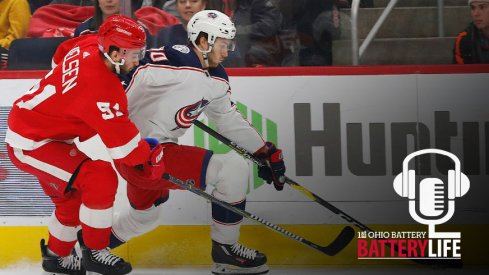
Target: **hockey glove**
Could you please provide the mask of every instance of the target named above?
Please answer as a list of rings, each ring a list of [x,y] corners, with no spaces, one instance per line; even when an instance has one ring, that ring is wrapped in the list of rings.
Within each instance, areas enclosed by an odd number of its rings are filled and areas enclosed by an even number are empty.
[[[258,173],[259,177],[265,180],[269,185],[273,182],[275,189],[279,191],[283,190],[283,187],[285,182],[285,178],[284,176],[286,169],[283,159],[282,150],[276,148],[274,144],[270,142],[266,142],[264,146],[257,151],[254,155],[259,158],[265,161],[267,165],[259,167]]]
[[[138,165],[135,168],[143,172],[144,176],[149,180],[159,180],[162,176],[166,170],[163,160],[164,147],[154,138],[145,138],[144,140],[148,143],[151,149],[151,153],[150,154],[149,159],[146,163]]]
[[[114,161],[114,165],[120,174],[129,184],[137,186],[142,189],[149,190],[164,190],[168,188],[162,184],[163,180],[162,177],[166,170],[163,159],[164,159],[164,146],[157,142],[149,145],[152,149],[147,160],[143,164],[135,165],[135,166],[122,163],[118,161]],[[147,139],[144,140],[149,143]]]

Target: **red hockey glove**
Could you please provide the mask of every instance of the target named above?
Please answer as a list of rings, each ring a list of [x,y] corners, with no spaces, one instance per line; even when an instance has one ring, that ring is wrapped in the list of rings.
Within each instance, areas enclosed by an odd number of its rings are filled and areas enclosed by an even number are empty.
[[[283,190],[283,187],[285,182],[285,178],[284,176],[286,169],[283,159],[282,150],[276,148],[274,144],[270,142],[266,142],[264,146],[254,153],[255,156],[265,161],[267,165],[259,167],[258,173],[259,177],[265,180],[269,185],[273,182],[275,189],[279,191]]]
[[[162,190],[167,188],[162,184],[163,182],[162,177],[166,170],[163,160],[164,148],[163,144],[151,144],[150,142],[150,146],[152,149],[149,158],[144,164],[133,166],[122,164],[118,162],[114,162],[117,169],[123,178],[130,184],[135,185],[143,189],[152,190]],[[147,139],[144,140],[149,143]]]
[[[164,147],[160,144],[155,145],[149,142],[145,139],[149,144],[152,150],[149,159],[146,163],[136,166],[136,169],[143,171],[143,177],[145,177],[149,180],[161,180],[162,176],[166,170],[163,160]]]

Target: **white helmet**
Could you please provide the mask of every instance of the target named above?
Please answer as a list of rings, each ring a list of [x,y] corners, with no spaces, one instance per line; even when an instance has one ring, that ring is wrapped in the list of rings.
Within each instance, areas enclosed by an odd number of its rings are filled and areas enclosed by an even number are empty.
[[[234,39],[236,33],[236,29],[233,23],[228,16],[216,10],[202,10],[192,16],[187,25],[188,39],[192,42],[194,46],[200,50],[200,48],[195,44],[198,36],[202,31],[208,35],[209,50],[205,52],[210,52],[215,41],[218,37],[231,40]]]

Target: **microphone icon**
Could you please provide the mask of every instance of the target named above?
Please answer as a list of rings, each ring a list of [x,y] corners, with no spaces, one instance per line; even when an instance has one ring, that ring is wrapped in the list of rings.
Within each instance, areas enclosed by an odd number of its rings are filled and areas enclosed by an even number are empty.
[[[395,177],[393,185],[396,193],[402,197],[408,197],[409,201],[409,212],[414,220],[420,223],[428,225],[428,229],[429,238],[460,238],[460,232],[435,232],[435,225],[441,224],[446,222],[453,216],[455,209],[455,198],[463,196],[468,192],[470,185],[468,177],[461,172],[460,160],[452,153],[438,149],[424,149],[410,154],[403,160],[403,172]],[[409,161],[416,157],[425,154],[437,154],[447,156],[454,162],[455,170],[448,170],[448,182],[446,186],[440,178],[426,178],[420,181],[418,190],[416,189],[415,170],[409,169]]]

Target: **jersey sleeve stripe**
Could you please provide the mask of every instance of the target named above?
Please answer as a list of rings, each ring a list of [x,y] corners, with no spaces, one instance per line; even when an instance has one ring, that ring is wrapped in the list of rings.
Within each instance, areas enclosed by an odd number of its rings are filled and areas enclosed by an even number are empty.
[[[115,160],[124,158],[125,157],[131,153],[134,149],[138,147],[138,144],[141,139],[141,137],[139,133],[134,137],[134,138],[124,145],[117,147],[112,148],[108,148],[108,152],[111,158]]]

